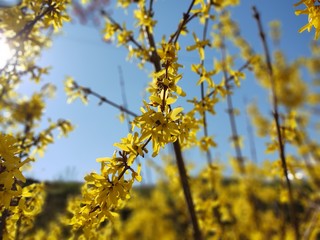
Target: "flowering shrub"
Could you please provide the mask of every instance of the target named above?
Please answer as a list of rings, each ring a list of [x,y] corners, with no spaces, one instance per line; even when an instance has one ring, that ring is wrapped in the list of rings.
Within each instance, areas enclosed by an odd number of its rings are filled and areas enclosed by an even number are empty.
[[[103,32],[104,39],[127,49],[129,58],[138,60],[140,69],[149,63],[153,68],[147,89],[148,97],[143,101],[140,113],[136,113],[110,100],[87,87],[80,85],[69,76],[64,83],[69,102],[79,98],[86,104],[89,97],[96,97],[103,103],[108,104],[133,117],[131,132],[114,144],[115,150],[111,156],[96,159],[101,165],[100,172],[93,172],[85,176],[80,196],[70,199],[65,214],[48,227],[49,235],[38,229],[30,231],[44,201],[45,193],[43,184],[25,186],[24,168],[34,160],[36,152],[42,155],[48,144],[53,143],[55,130],[59,129],[62,135],[67,135],[73,128],[70,122],[61,118],[44,129],[39,129],[38,123],[42,120],[46,99],[52,95],[55,86],[46,85],[29,99],[23,99],[15,90],[26,77],[40,84],[42,76],[49,73],[49,68],[37,67],[35,59],[50,42],[50,34],[59,30],[70,17],[67,10],[72,1],[67,0],[56,0],[34,1],[24,0],[19,5],[0,9],[0,28],[9,45],[16,51],[0,72],[0,132],[0,239],[44,239],[48,236],[54,239],[61,239],[67,236],[73,239],[244,239],[319,239],[319,167],[320,155],[318,142],[310,137],[310,131],[317,131],[309,122],[316,120],[313,112],[320,100],[318,90],[300,77],[303,70],[319,84],[319,45],[313,41],[312,56],[288,61],[280,50],[270,52],[259,11],[254,6],[253,15],[264,51],[258,54],[243,36],[230,11],[230,7],[236,7],[241,3],[235,0],[215,1],[193,0],[183,14],[175,32],[169,33],[157,44],[154,35],[157,25],[153,10],[154,0],[118,0],[118,5],[126,10],[134,9],[134,31],[125,23],[121,24],[105,11],[101,11],[101,17],[106,20]],[[242,141],[237,125],[238,110],[234,108],[233,92],[240,91],[247,70],[251,70],[256,79],[264,89],[270,93],[271,116],[264,116],[257,105],[251,105],[248,110],[258,135],[269,139],[266,150],[277,155],[279,159],[257,166],[243,156]],[[218,144],[208,130],[209,118],[219,114],[214,108],[225,99],[227,103],[231,134],[230,138],[236,153],[230,159],[230,165],[234,168],[232,177],[228,182],[223,176],[223,166],[213,159],[211,152]],[[136,159],[144,159],[149,154],[155,159],[168,144],[173,145],[174,156],[164,157],[164,168],[153,162],[151,166],[161,173],[157,184],[144,196],[132,190],[134,183],[141,181],[141,163]],[[304,10],[296,10],[296,14],[308,14],[308,22],[300,31],[315,29],[315,40],[319,38],[320,28],[319,5],[313,0],[302,0],[294,6],[306,5]],[[206,154],[207,164],[194,178],[189,175],[191,169],[185,162],[183,151],[196,147]],[[188,96],[179,83],[185,80],[181,72],[181,67],[187,67],[196,74],[195,85],[199,87],[200,97]],[[182,48],[189,52],[198,51],[199,62],[186,66],[182,66],[179,61],[179,52]],[[189,33],[188,24],[198,18],[203,34]],[[272,37],[275,42],[280,40],[280,31],[278,23],[272,23]],[[188,46],[181,46],[180,35],[192,35],[194,42]],[[209,51],[215,52],[212,69],[208,69],[204,62]],[[191,107],[189,111],[174,105],[185,98]],[[69,233],[63,233],[60,226],[69,226]],[[288,145],[295,151],[286,151]],[[233,54],[235,48],[238,54]]]

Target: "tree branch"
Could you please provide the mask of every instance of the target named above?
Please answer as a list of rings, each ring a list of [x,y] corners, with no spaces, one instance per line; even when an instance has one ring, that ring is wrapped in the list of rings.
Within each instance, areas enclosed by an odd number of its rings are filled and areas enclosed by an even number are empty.
[[[279,114],[278,105],[278,101],[276,93],[276,84],[274,76],[273,71],[269,49],[267,44],[265,34],[262,25],[259,12],[257,11],[256,7],[253,7],[254,17],[256,20],[258,27],[260,36],[264,50],[267,66],[269,76],[271,84],[272,103],[273,109],[273,115],[274,121],[276,125],[277,135],[279,147],[279,153],[285,178],[289,196],[289,205],[291,220],[294,226],[295,236],[296,240],[300,240],[300,235],[298,218],[296,212],[295,206],[294,205],[293,192],[290,180],[288,174],[288,169],[286,159],[284,141],[281,130]]]

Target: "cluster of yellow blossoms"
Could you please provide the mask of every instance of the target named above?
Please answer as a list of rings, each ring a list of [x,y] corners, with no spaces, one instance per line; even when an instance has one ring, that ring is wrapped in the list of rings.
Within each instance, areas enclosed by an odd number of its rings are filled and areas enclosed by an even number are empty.
[[[135,161],[138,156],[143,157],[147,150],[147,145],[151,140],[153,148],[153,157],[157,156],[161,147],[177,140],[180,134],[179,125],[181,107],[172,109],[169,105],[175,102],[176,98],[176,94],[184,95],[183,91],[176,83],[182,77],[177,74],[177,52],[178,45],[162,43],[162,48],[159,52],[164,69],[153,74],[154,80],[149,89],[152,95],[150,97],[150,103],[145,103],[145,107],[141,109],[143,115],[135,117],[133,121],[133,130],[135,126],[140,129],[140,133],[135,132],[120,140],[122,141],[113,145],[120,149],[115,152],[111,158],[100,158],[96,160],[101,163],[101,173],[92,173],[85,177],[86,182],[82,191],[83,199],[80,201],[82,206],[75,211],[71,211],[74,215],[70,222],[75,230],[82,229],[86,237],[92,237],[95,233],[94,229],[98,229],[103,222],[107,219],[112,221],[117,214],[114,212],[124,206],[124,202],[130,197],[130,191],[135,180],[141,181],[140,171],[141,166],[134,170]],[[127,178],[127,171],[131,172],[131,178]]]
[[[42,84],[43,75],[48,74],[49,68],[36,65],[36,60],[44,47],[48,46],[50,39],[47,33],[62,27],[62,23],[69,20],[67,9],[71,1],[67,0],[59,0],[55,1],[49,0],[41,1],[22,0],[15,6],[0,9],[0,18],[1,38],[5,38],[9,46],[13,49],[11,58],[7,62],[0,70],[0,192],[0,239],[24,239],[34,224],[35,218],[41,211],[45,198],[44,184],[29,184],[22,171],[28,168],[30,163],[37,154],[42,155],[48,145],[54,142],[54,130],[59,129],[61,135],[67,135],[73,128],[69,121],[60,119],[55,122],[49,120],[49,126],[41,130],[39,122],[43,120],[46,99],[52,97],[55,87],[49,83]],[[41,90],[29,96],[25,96],[17,90],[22,83],[28,81],[42,85]]]
[[[315,29],[315,34],[314,39],[316,40],[319,38],[320,34],[320,5],[316,5],[316,1],[318,0],[302,0],[295,4],[295,6],[300,6],[298,5],[304,4],[306,8],[302,10],[296,10],[295,13],[297,15],[303,14],[307,14],[308,16],[308,23],[299,30],[299,32],[304,32],[302,31],[308,30],[308,32],[310,32],[313,26]]]
[[[254,53],[249,44],[240,36],[240,32],[226,7],[238,5],[239,0],[215,1],[196,0],[191,2],[188,10],[184,13],[175,33],[166,41],[166,37],[157,45],[153,32],[157,22],[153,17],[153,1],[139,0],[118,0],[118,5],[127,9],[134,3],[137,8],[133,14],[139,34],[135,39],[135,31],[128,29],[125,23],[119,24],[106,13],[101,11],[105,19],[104,38],[108,41],[116,40],[118,46],[125,46],[129,52],[128,57],[139,59],[141,68],[146,63],[151,63],[155,69],[151,74],[152,80],[148,87],[149,101],[144,101],[139,116],[118,105],[110,104],[133,115],[132,132],[113,145],[117,148],[111,157],[98,158],[101,168],[99,173],[93,172],[87,175],[80,196],[69,201],[66,214],[59,221],[71,228],[70,239],[152,239],[156,236],[165,239],[202,239],[243,239],[298,239],[303,235],[307,239],[319,237],[319,203],[320,172],[319,163],[320,159],[319,144],[311,138],[308,128],[308,113],[304,112],[306,106],[312,108],[320,102],[319,93],[311,90],[301,78],[300,69],[305,66],[314,79],[319,75],[319,47],[313,46],[313,56],[308,59],[301,58],[289,64],[280,50],[275,52],[272,60]],[[0,129],[8,134],[0,133],[0,239],[42,239],[46,237],[44,231],[29,232],[34,223],[36,215],[40,213],[45,197],[43,184],[24,185],[26,181],[22,171],[37,153],[41,155],[48,144],[54,141],[53,131],[59,128],[62,135],[67,135],[73,128],[70,122],[61,119],[41,131],[36,131],[38,123],[42,118],[45,107],[45,99],[51,95],[52,87],[43,87],[41,91],[28,98],[21,98],[14,90],[27,76],[38,84],[50,68],[36,66],[34,60],[50,41],[46,34],[48,30],[58,30],[70,18],[67,12],[71,0],[23,0],[20,5],[0,11],[0,27],[10,46],[16,49],[13,59],[16,64],[0,69]],[[245,164],[241,151],[243,138],[237,134],[236,115],[240,112],[233,107],[232,94],[246,75],[242,72],[249,67],[262,87],[272,91],[274,98],[273,114],[277,120],[273,121],[263,115],[254,104],[249,108],[259,136],[270,137],[265,151],[269,153],[280,152],[281,158],[271,163],[266,161],[261,169],[250,163]],[[217,144],[208,133],[208,118],[215,114],[215,105],[226,97],[232,134],[230,138],[236,150],[236,156],[229,158],[232,166],[234,162],[234,183],[224,182],[221,166],[212,164],[210,152]],[[196,33],[192,33],[195,44],[187,46],[185,51],[198,51],[200,63],[191,65],[191,69],[198,79],[195,84],[201,87],[201,99],[195,98],[188,100],[193,108],[184,114],[183,108],[175,105],[179,97],[185,97],[186,93],[178,84],[182,77],[178,70],[183,66],[178,61],[179,35],[188,33],[187,24],[196,17],[204,27],[202,40]],[[148,143],[152,143],[152,157],[158,156],[162,148],[173,142],[178,168],[169,157],[161,174],[165,176],[148,197],[139,196],[126,206],[127,200],[132,197],[133,183],[142,181],[141,165],[136,158],[146,158]],[[188,176],[181,151],[196,146],[210,158],[207,166],[195,179]],[[302,0],[294,6],[305,5],[305,9],[296,11],[296,15],[307,14],[309,22],[300,31],[315,29],[315,40],[320,37],[320,9],[315,0]],[[80,86],[71,78],[66,78],[65,89],[70,102],[79,97],[85,104],[89,95],[94,93],[89,89]],[[211,70],[204,64],[207,47],[221,57],[214,57]],[[245,62],[239,69],[235,71],[235,63],[241,60],[228,49],[231,42]],[[65,237],[57,222],[49,227],[56,239]],[[307,182],[310,192],[303,192],[302,181],[298,181],[301,172],[309,177]],[[296,150],[297,154],[293,153],[285,156],[281,141]],[[255,12],[262,40],[265,44],[259,14]],[[279,28],[273,27],[274,42],[279,41]],[[301,205],[307,217],[303,218],[302,213],[294,210],[297,204]],[[119,218],[127,208],[130,212],[124,222]],[[286,178],[289,188],[276,183]],[[212,38],[206,37],[208,26],[212,28]],[[106,98],[94,94],[103,102],[111,103]],[[296,185],[293,192],[289,185],[292,179]],[[290,211],[278,210],[288,206]],[[204,135],[199,133],[200,129],[204,129]],[[210,12],[215,8],[216,16]]]

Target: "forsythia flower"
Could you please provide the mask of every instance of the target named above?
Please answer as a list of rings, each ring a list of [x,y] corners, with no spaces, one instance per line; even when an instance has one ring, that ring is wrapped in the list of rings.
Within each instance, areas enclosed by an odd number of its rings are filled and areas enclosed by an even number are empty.
[[[204,151],[207,151],[211,148],[209,147],[216,147],[217,145],[213,140],[213,138],[208,136],[205,136],[201,138],[198,144],[199,144],[200,149]]]
[[[130,37],[132,37],[133,32],[126,29],[126,25],[124,24],[123,23],[122,30],[118,35],[118,46],[127,44],[129,41]]]
[[[16,139],[13,136],[0,134],[0,198],[1,200],[0,207],[5,206],[3,207],[9,208],[12,197],[17,196],[21,193],[21,188],[16,184],[16,180],[24,182],[27,181],[21,172],[20,168],[26,163],[31,160],[28,159],[22,162],[18,156],[21,151],[18,147]]]
[[[308,23],[299,30],[300,33],[306,30],[308,30],[309,33],[313,26],[315,29],[315,35],[314,39],[316,40],[319,38],[320,34],[320,7],[319,5],[315,5],[316,0],[301,0],[301,1],[295,4],[295,6],[297,6],[301,4],[305,4],[306,8],[302,10],[296,10],[295,13],[297,15],[304,14],[308,14]]]
[[[67,77],[64,83],[64,89],[66,93],[68,98],[67,103],[70,103],[74,101],[75,99],[80,98],[83,103],[86,104],[88,103],[87,97],[83,91],[79,88],[77,83],[75,82],[73,78],[69,77]]]
[[[70,16],[66,14],[68,4],[72,3],[71,2],[70,0],[58,0],[60,1],[55,1],[51,3],[53,4],[48,7],[52,9],[51,10],[46,16],[45,14],[44,21],[45,25],[51,25],[53,26],[55,30],[57,30],[62,27],[63,21],[69,22],[70,20]]]
[[[127,163],[129,167],[133,162],[135,158],[139,155],[143,157],[144,157],[144,153],[142,147],[142,145],[137,132],[136,132],[132,135],[130,132],[127,137],[121,139],[121,143],[116,143],[113,145],[119,148],[129,154],[128,160]]]
[[[132,1],[130,0],[118,0],[117,2],[118,6],[122,7],[123,8],[128,8]]]
[[[43,110],[45,107],[45,105],[41,95],[39,94],[34,94],[30,100],[23,100],[19,103],[17,104],[15,109],[13,113],[13,118],[18,121],[21,122],[29,121],[33,119],[36,120],[40,120]]]
[[[200,58],[200,60],[204,60],[205,56],[205,54],[204,50],[205,46],[209,45],[209,40],[205,40],[203,41],[199,40],[195,33],[193,33],[194,41],[195,39],[195,44],[191,46],[189,46],[187,47],[187,51],[192,51],[196,49],[198,49],[199,54]]]
[[[114,35],[117,31],[118,29],[119,31],[119,26],[116,24],[108,22],[106,22],[105,27],[103,31],[104,35],[104,39],[107,41],[112,40],[112,39]]]
[[[214,87],[215,85],[211,77],[217,73],[216,70],[208,71],[205,68],[202,64],[192,64],[191,66],[191,70],[198,74],[200,77],[200,78],[197,83],[197,85],[198,85],[205,81],[208,83],[209,87]]]
[[[44,184],[32,184],[23,188],[21,196],[17,205],[11,208],[11,214],[6,220],[6,231],[8,235],[3,238],[6,239],[17,239],[18,234],[23,239],[26,234],[34,225],[36,217],[41,211],[45,201],[46,192],[45,194]]]
[[[168,115],[164,116],[161,112],[157,112],[151,109],[147,105],[146,109],[142,109],[143,113],[142,115],[134,119],[134,124],[141,129],[141,135],[140,139],[143,140],[147,139],[151,137],[153,145],[153,152],[152,156],[154,157],[159,154],[160,147],[164,147],[167,143],[176,141],[180,133],[179,128],[175,121],[179,119],[179,113],[184,109],[180,107],[173,109]]]
[[[194,111],[199,112],[202,116],[204,113],[205,112],[210,112],[211,114],[215,114],[215,112],[214,108],[215,104],[219,101],[218,98],[212,97],[206,97],[199,101],[198,102],[197,98],[192,99],[187,101],[194,104]]]
[[[135,10],[134,13],[135,18],[138,20],[137,25],[138,26],[143,26],[148,27],[151,33],[153,32],[153,28],[156,23],[156,21],[152,19],[153,18],[149,16],[144,9]]]
[[[211,3],[205,3],[204,0],[197,0],[196,2],[195,0],[195,5],[200,4],[200,8],[191,11],[192,13],[197,14],[199,15],[199,19],[201,24],[204,24],[206,20],[210,18],[212,21],[214,18],[214,16],[210,14]]]
[[[200,129],[200,127],[201,121],[197,120],[195,116],[195,111],[191,111],[186,114],[183,115],[182,118],[180,125],[180,133],[179,138],[182,148],[182,149],[189,148],[197,144],[197,133]]]

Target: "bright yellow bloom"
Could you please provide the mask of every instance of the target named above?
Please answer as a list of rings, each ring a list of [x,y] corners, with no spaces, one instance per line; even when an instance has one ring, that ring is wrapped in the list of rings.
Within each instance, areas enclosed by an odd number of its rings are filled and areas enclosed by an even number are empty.
[[[118,0],[117,3],[117,5],[123,8],[128,8],[132,1],[130,0]]]
[[[71,19],[69,15],[67,13],[67,9],[68,3],[69,5],[71,1],[69,0],[61,0],[57,1],[54,1],[50,7],[48,7],[53,9],[44,17],[44,24],[47,26],[53,25],[55,31],[62,27],[63,23],[64,22],[69,22]]]
[[[121,143],[115,143],[114,146],[119,148],[127,153],[128,153],[127,165],[130,166],[131,166],[135,158],[139,155],[143,157],[144,157],[144,153],[142,148],[143,144],[140,141],[139,136],[137,132],[136,132],[133,134],[129,133],[126,138],[122,138],[121,141]]]
[[[27,121],[36,120],[40,120],[43,112],[44,107],[45,109],[45,104],[41,95],[39,94],[34,94],[31,98],[30,100],[23,100],[17,104],[13,112],[13,118],[17,121],[22,123]]]
[[[152,34],[153,30],[154,25],[155,27],[156,21],[152,19],[152,17],[148,14],[147,13],[144,9],[134,10],[134,15],[138,22],[137,21],[137,26],[143,26],[148,27],[150,32],[151,32]]]
[[[190,100],[187,101],[194,104],[194,111],[198,112],[203,116],[205,112],[210,112],[211,114],[215,114],[215,110],[214,109],[215,105],[219,100],[218,98],[214,97],[204,97],[202,100],[198,101],[197,98],[192,98],[194,99]]]
[[[77,83],[76,83],[72,77],[67,77],[64,83],[64,89],[68,98],[67,103],[70,103],[74,101],[75,99],[80,98],[81,100],[84,104],[88,104],[88,100],[87,97],[83,91],[79,88]]]
[[[13,136],[0,134],[0,186],[2,186],[0,189],[0,198],[1,200],[0,207],[5,206],[7,209],[10,205],[11,197],[19,196],[21,192],[21,188],[16,184],[16,180],[23,182],[27,181],[26,180],[22,173],[20,169],[24,164],[30,160],[28,159],[22,162],[18,156],[21,151],[18,146],[16,140]]]
[[[199,38],[195,35],[197,34],[193,33],[194,41],[195,39],[195,44],[187,47],[187,51],[192,51],[196,49],[198,49],[200,58],[200,60],[204,60],[205,56],[205,54],[204,50],[205,46],[209,45],[209,40],[205,40],[203,41],[199,40]]]
[[[113,38],[115,33],[119,30],[119,26],[116,24],[108,22],[106,22],[105,27],[103,31],[104,35],[104,39],[107,41],[113,40],[111,39]]]
[[[122,45],[126,45],[129,41],[132,36],[133,32],[126,29],[126,25],[124,24],[123,24],[121,32],[118,35],[118,46]]]
[[[180,117],[180,113],[184,109],[180,107],[173,109],[168,115],[164,116],[161,111],[156,112],[147,106],[146,105],[147,109],[142,109],[143,113],[142,115],[134,119],[134,124],[141,129],[141,135],[140,140],[142,141],[147,139],[151,137],[153,146],[153,152],[152,156],[154,157],[159,154],[160,147],[163,147],[170,142],[176,141],[180,133],[179,128],[176,122]]]
[[[212,147],[216,147],[217,145],[213,140],[213,138],[209,136],[205,136],[201,138],[198,143],[201,150],[203,151],[207,151]]]
[[[308,23],[299,30],[300,33],[306,30],[308,30],[309,33],[313,26],[315,29],[315,35],[314,39],[316,40],[319,38],[320,34],[320,7],[319,5],[315,5],[316,0],[301,0],[301,1],[295,4],[295,6],[297,6],[301,4],[305,4],[306,6],[306,8],[302,10],[296,10],[295,13],[297,15],[304,14],[308,14]]]
[[[198,85],[205,81],[208,83],[209,87],[214,87],[215,85],[211,77],[217,73],[217,71],[216,70],[208,71],[206,69],[203,65],[199,64],[192,64],[191,66],[191,70],[198,74],[200,77],[200,78],[197,83],[197,85]]]

